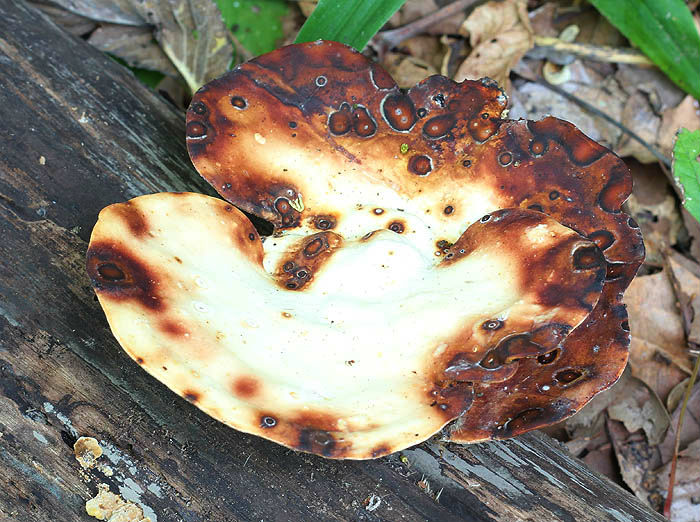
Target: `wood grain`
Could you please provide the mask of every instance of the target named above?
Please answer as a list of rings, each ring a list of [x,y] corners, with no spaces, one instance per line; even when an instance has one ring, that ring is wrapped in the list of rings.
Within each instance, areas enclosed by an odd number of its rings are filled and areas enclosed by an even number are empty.
[[[0,521],[88,521],[84,506],[101,482],[142,506],[153,521],[256,521],[405,520],[458,521],[571,520],[664,521],[624,490],[584,467],[547,438],[532,434],[505,442],[460,446],[430,441],[398,455],[370,462],[338,462],[298,453],[230,429],[213,420],[151,378],[124,354],[111,334],[85,274],[84,259],[89,233],[102,206],[158,190],[187,190],[212,193],[191,167],[184,147],[184,115],[137,82],[129,72],[82,41],[61,31],[36,11],[20,2],[0,0],[0,341]],[[106,453],[98,460],[108,466],[83,472],[73,456],[72,443],[82,435],[96,437]]]

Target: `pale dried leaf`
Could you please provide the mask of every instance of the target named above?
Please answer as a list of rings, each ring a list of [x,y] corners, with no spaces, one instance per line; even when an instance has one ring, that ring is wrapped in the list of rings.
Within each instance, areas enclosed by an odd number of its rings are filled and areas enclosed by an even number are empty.
[[[692,96],[688,95],[675,107],[665,110],[662,114],[662,118],[657,140],[659,146],[664,153],[670,156],[673,146],[676,134],[682,127],[691,131],[700,129],[700,104]]]
[[[620,123],[627,128],[632,130],[643,140],[649,144],[654,144],[661,124],[661,119],[653,110],[646,96],[640,92],[635,92],[625,102]],[[648,148],[625,133],[617,144],[616,153],[624,157],[631,156],[643,163],[650,163],[659,161]]]
[[[675,252],[670,252],[668,259],[675,291],[681,307],[681,313],[684,320],[684,324],[689,343],[700,346],[700,265],[685,257]]]
[[[397,83],[402,88],[409,88],[428,77],[438,73],[434,67],[420,59],[410,56],[406,56],[394,53],[388,53],[385,57],[383,64],[384,68],[389,72]]]
[[[630,365],[633,375],[645,382],[664,401],[672,388],[686,376],[683,372],[689,373],[691,365],[685,346],[685,337],[682,320],[676,305],[677,300],[667,273],[663,271],[652,275],[637,277],[630,285],[625,295],[624,301],[627,305],[632,336],[630,348]]]
[[[113,24],[105,24],[93,31],[87,42],[100,50],[114,55],[124,60],[129,66],[158,71],[166,75],[175,76],[178,72],[158,44],[154,41],[152,28],[146,27],[131,27]]]
[[[512,68],[534,44],[534,37],[527,13],[525,0],[507,0],[502,2],[491,2],[479,7],[472,12],[462,26],[465,33],[469,34],[472,51],[456,72],[455,81],[485,77],[492,78],[506,89],[508,85],[508,77]]]
[[[665,407],[656,395],[649,390],[641,380],[632,377],[625,382],[625,386],[618,391],[619,395],[617,401],[608,407],[608,414],[611,419],[621,421],[631,434],[643,428],[650,445],[656,445],[661,441],[668,428],[670,419]]]
[[[77,36],[81,36],[91,32],[98,25],[95,21],[86,17],[74,13],[53,5],[46,4],[42,2],[29,2],[29,4],[38,9],[51,18],[53,22],[60,26],[68,32]]]
[[[223,74],[228,68],[233,57],[233,48],[231,44],[228,31],[222,19],[219,9],[212,0],[171,0],[165,1],[145,0],[139,5],[139,10],[155,28],[155,36],[164,52],[185,80],[192,93],[206,82]]]

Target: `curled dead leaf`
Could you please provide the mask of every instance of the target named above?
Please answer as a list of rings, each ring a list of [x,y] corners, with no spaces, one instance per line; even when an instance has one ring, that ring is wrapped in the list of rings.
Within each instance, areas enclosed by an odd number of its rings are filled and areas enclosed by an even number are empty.
[[[464,33],[469,35],[472,51],[456,72],[454,79],[458,81],[488,77],[505,87],[509,91],[509,75],[512,68],[534,44],[534,35],[530,24],[525,0],[506,0],[501,2],[492,1],[475,9],[461,26]]]

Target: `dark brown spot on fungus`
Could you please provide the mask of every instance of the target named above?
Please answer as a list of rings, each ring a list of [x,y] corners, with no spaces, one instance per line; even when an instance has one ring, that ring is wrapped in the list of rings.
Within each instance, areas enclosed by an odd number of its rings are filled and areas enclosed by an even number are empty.
[[[163,302],[156,290],[159,278],[144,264],[128,251],[111,243],[106,244],[93,241],[88,249],[87,258],[87,270],[93,286],[98,294],[115,301],[120,300],[135,300],[145,307],[152,310],[164,310]]]
[[[187,137],[191,139],[201,139],[206,137],[207,133],[207,129],[204,123],[196,121],[191,121],[187,124],[186,131]]]
[[[257,379],[251,377],[245,376],[234,380],[233,387],[233,391],[236,396],[245,399],[249,399],[258,393],[260,385]]]
[[[418,110],[417,108],[417,114],[418,118],[422,118],[426,116],[428,112],[427,109],[423,108],[419,108]]]
[[[498,160],[499,164],[503,167],[509,166],[512,162],[513,161],[513,157],[512,153],[508,152],[503,152],[498,156]]]
[[[424,135],[430,139],[437,139],[446,136],[456,123],[456,118],[451,114],[446,114],[438,116],[429,119],[424,125],[422,131]]]
[[[432,168],[432,160],[429,156],[423,155],[418,155],[410,158],[408,164],[408,170],[414,174],[421,176],[426,176],[431,172]]]
[[[107,281],[119,281],[125,279],[125,275],[123,271],[113,263],[105,263],[97,266],[97,272],[99,273],[100,277]]]
[[[390,94],[383,100],[382,107],[382,115],[389,125],[395,130],[402,132],[409,131],[413,126],[416,120],[416,115],[415,108],[412,101],[407,95],[401,94]]]
[[[504,364],[496,350],[489,351],[479,363],[480,366],[487,369],[495,369],[500,367]]]
[[[190,109],[194,113],[199,115],[203,115],[207,113],[207,106],[200,102],[196,102],[191,104]]]
[[[262,428],[269,429],[274,427],[277,425],[277,421],[274,417],[267,415],[262,417],[261,416],[260,427]]]
[[[249,233],[248,238],[250,239],[248,240],[254,241],[256,239],[256,235],[253,233]]]
[[[560,350],[556,349],[552,351],[538,356],[537,359],[538,363],[545,365],[553,363],[559,355],[559,351]]]
[[[559,198],[560,197],[560,193],[558,191],[554,190],[549,193],[549,199],[553,201]]]
[[[450,215],[453,213],[454,209],[452,206],[449,205],[445,207],[443,211],[445,215]]]
[[[488,113],[485,119],[483,113],[481,118],[476,118],[469,121],[467,127],[470,134],[475,141],[479,143],[483,143],[496,133],[500,124],[500,120],[495,120],[488,119]]]
[[[532,210],[540,212],[544,212],[542,205],[537,204],[533,204],[526,207],[530,210]]]
[[[142,357],[138,356],[135,359],[135,360],[139,365],[143,365],[145,361],[144,360]]]
[[[190,390],[187,390],[183,392],[183,397],[187,400],[192,403],[194,403],[198,402],[200,398],[200,394],[198,392]]]
[[[297,449],[308,452],[313,453],[327,457],[333,456],[336,448],[336,442],[333,436],[328,432],[323,430],[307,429],[302,429],[299,435],[299,439]]]
[[[231,98],[231,102],[232,106],[240,110],[247,108],[247,102],[243,97],[237,96],[235,96]]]
[[[317,216],[314,221],[315,227],[321,230],[329,230],[335,228],[335,218],[328,216]]]
[[[304,248],[303,252],[305,257],[309,258],[317,255],[324,249],[329,247],[326,241],[324,236],[318,236],[311,240]]]
[[[380,215],[384,213],[384,210],[380,208],[376,208],[372,210],[375,215]]]
[[[547,152],[548,146],[548,142],[540,139],[536,139],[531,141],[529,149],[531,154],[535,157],[539,157],[543,155]]]
[[[538,407],[536,408],[532,408],[522,411],[510,420],[505,423],[503,427],[505,432],[509,435],[513,435],[521,433],[530,429],[530,426],[536,422],[544,413],[544,409]]]
[[[404,232],[405,228],[404,224],[399,221],[393,221],[388,227],[389,230],[398,234],[402,234]]]
[[[580,379],[584,376],[586,372],[581,370],[573,369],[565,369],[557,372],[554,376],[555,380],[563,385],[567,386],[572,384]]]
[[[391,448],[387,445],[381,445],[372,450],[371,454],[372,458],[378,458],[387,455],[391,453]]]
[[[362,106],[358,106],[352,113],[353,125],[354,130],[357,135],[364,138],[373,136],[376,132],[377,126],[375,122],[366,108]]]
[[[583,246],[575,249],[573,256],[573,266],[578,270],[587,270],[603,266],[605,264],[605,260],[601,252],[597,247],[591,246]]]
[[[472,160],[468,159],[462,161],[462,166],[466,168],[470,168],[472,165]]]
[[[504,323],[500,320],[494,319],[495,320],[491,320],[484,322],[482,325],[482,329],[490,331],[497,330],[501,328],[502,328]]]
[[[339,111],[334,112],[330,114],[328,122],[328,127],[331,133],[335,135],[343,135],[347,133],[352,129],[353,125],[352,117],[349,104],[343,103]]]

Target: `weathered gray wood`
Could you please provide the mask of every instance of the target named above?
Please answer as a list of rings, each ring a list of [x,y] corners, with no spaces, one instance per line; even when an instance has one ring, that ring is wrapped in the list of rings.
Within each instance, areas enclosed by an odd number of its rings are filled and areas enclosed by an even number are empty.
[[[127,71],[79,40],[64,33],[32,9],[13,0],[0,0],[0,313],[0,521],[89,521],[83,506],[101,481],[144,506],[153,521],[429,520],[434,521],[478,520],[663,521],[624,490],[590,471],[543,436],[529,435],[512,441],[466,446],[426,443],[398,455],[370,462],[338,462],[298,453],[230,429],[216,422],[148,376],[124,354],[110,333],[84,273],[84,256],[91,228],[102,206],[149,192],[165,190],[211,191],[192,170],[185,151],[183,115],[139,84]],[[79,435],[96,436],[106,453],[99,461],[112,467],[111,477],[96,468],[82,473],[70,446]]]

